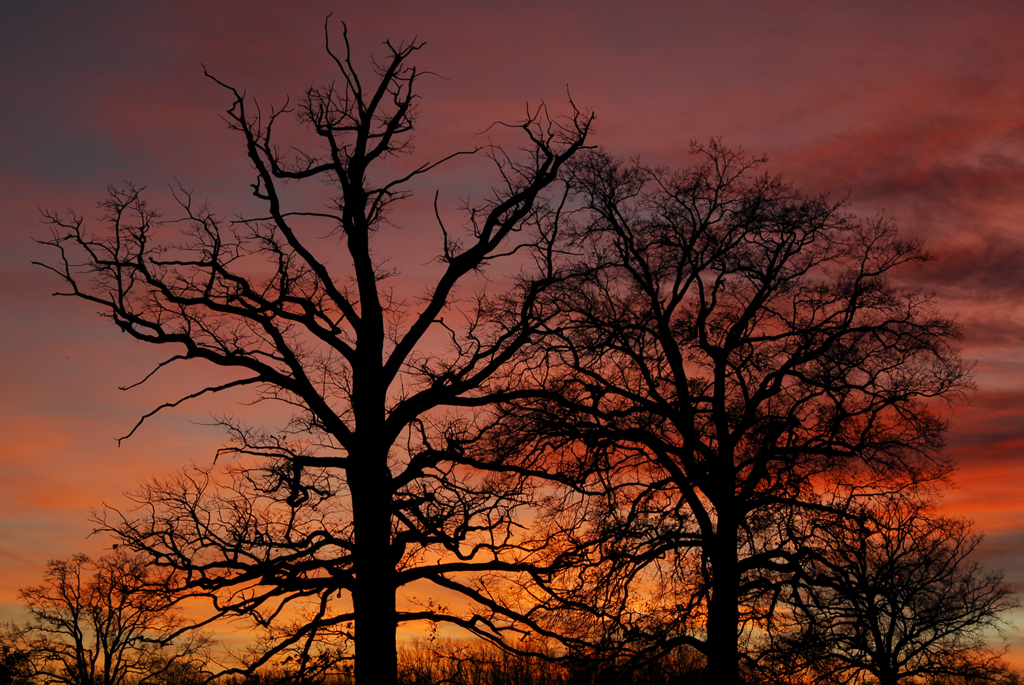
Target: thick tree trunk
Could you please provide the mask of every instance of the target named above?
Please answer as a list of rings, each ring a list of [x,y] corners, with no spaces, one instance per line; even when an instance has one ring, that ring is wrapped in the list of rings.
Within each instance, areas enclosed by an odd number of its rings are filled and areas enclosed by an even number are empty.
[[[350,479],[352,490],[354,539],[356,548],[355,571],[355,589],[352,595],[355,630],[355,676],[357,685],[394,685],[397,677],[397,653],[396,570],[391,554],[390,486],[376,473],[377,477]]]
[[[739,581],[736,527],[720,516],[716,533],[708,552],[712,575],[711,590],[708,607],[706,653],[708,661],[709,682],[719,685],[733,685],[739,683]]]
[[[352,399],[357,438],[348,456],[351,463],[347,470],[352,504],[352,520],[355,551],[355,587],[352,595],[354,616],[355,670],[356,685],[394,685],[397,681],[397,615],[396,606],[397,572],[391,549],[392,477],[388,464],[391,444],[384,438],[387,410],[387,384],[381,371],[385,330],[366,240],[370,228],[364,228],[349,235],[350,247],[358,271],[363,317],[358,349],[361,360],[353,372]]]
[[[362,439],[356,441],[357,448],[349,452],[351,463],[347,470],[348,482],[351,494],[354,554],[355,586],[352,595],[354,617],[355,675],[357,685],[395,685],[397,678],[397,620],[396,601],[397,579],[396,564],[391,552],[391,519],[393,494],[388,459],[391,446],[379,438],[384,432],[385,400],[382,382],[370,370],[374,368],[369,359],[363,371],[355,375],[355,396],[363,400],[363,405],[355,407],[357,432]]]
[[[898,685],[900,679],[898,670],[895,668],[883,667],[876,672],[876,677],[877,675],[879,685]]]

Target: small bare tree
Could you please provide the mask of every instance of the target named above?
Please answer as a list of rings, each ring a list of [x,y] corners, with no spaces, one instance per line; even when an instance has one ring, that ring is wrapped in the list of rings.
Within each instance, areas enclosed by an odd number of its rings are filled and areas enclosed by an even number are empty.
[[[550,118],[542,105],[513,127],[524,143],[519,154],[484,146],[497,171],[493,197],[466,208],[463,229],[451,230],[435,207],[424,220],[437,222],[437,251],[416,261],[438,265],[436,279],[405,292],[395,288],[388,256],[406,249],[381,233],[394,226],[396,204],[410,195],[406,185],[446,160],[388,168],[411,151],[420,72],[408,62],[422,44],[386,45],[387,54],[367,80],[353,66],[346,33],[344,54],[327,47],[338,81],[308,88],[293,106],[268,110],[218,80],[233,100],[226,118],[253,170],[252,190],[263,212],[230,222],[179,192],[186,218],[177,239],[161,240],[161,224],[136,187],[114,189],[104,204],[106,226],[98,235],[87,230],[81,217],[49,214],[54,231],[48,243],[61,255],[51,267],[69,286],[68,294],[89,302],[136,340],[175,349],[159,367],[201,360],[235,374],[161,406],[232,388],[251,388],[257,399],[278,402],[294,415],[284,427],[256,429],[229,422],[238,461],[222,473],[203,468],[148,485],[134,496],[138,510],[110,513],[100,523],[161,566],[182,571],[187,590],[210,597],[220,614],[249,616],[271,639],[253,668],[291,650],[301,669],[328,668],[338,655],[329,641],[353,639],[356,677],[361,684],[395,682],[397,626],[406,621],[448,621],[493,639],[497,625],[426,601],[397,600],[402,587],[414,595],[435,586],[486,601],[470,580],[477,574],[521,568],[525,554],[516,511],[533,503],[523,476],[497,474],[502,464],[473,450],[478,430],[472,408],[485,405],[507,385],[507,364],[541,333],[546,315],[538,297],[559,278],[554,251],[566,195],[560,180],[565,163],[583,147],[592,119],[574,108],[567,118]],[[278,143],[279,132],[293,114],[319,144],[305,150]],[[503,259],[506,291],[486,297],[480,274]],[[290,193],[286,186],[306,182],[325,195],[311,202]]]
[[[33,617],[21,640],[27,647],[34,676],[47,683],[61,683],[65,685],[143,685],[159,682],[166,673],[187,664],[201,666],[208,656],[209,639],[201,633],[184,631],[187,625],[175,607],[176,601],[165,579],[152,572],[145,557],[124,552],[117,552],[94,561],[81,553],[68,559],[48,561],[43,585],[22,588],[19,595]]]
[[[988,572],[969,558],[981,541],[965,520],[938,516],[931,508],[911,497],[886,498],[856,516],[829,516],[816,520],[806,542],[814,551],[809,555],[788,599],[790,621],[779,621],[772,629],[775,664],[804,675],[816,683],[862,683],[874,680],[883,685],[932,679],[961,679],[971,683],[1003,682],[1009,673],[1000,653],[988,645],[1005,624],[1003,613],[1019,605],[999,572]]]
[[[30,649],[25,640],[25,630],[13,623],[8,623],[0,627],[0,685],[29,685],[34,670],[33,657]]]

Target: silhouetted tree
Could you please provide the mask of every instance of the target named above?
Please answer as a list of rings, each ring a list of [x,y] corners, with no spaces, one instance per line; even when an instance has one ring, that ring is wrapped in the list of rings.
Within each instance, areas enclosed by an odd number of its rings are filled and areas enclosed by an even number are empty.
[[[889,278],[898,268],[927,259],[918,243],[900,239],[891,220],[859,220],[844,211],[843,203],[802,195],[780,177],[759,173],[760,161],[713,142],[692,148],[699,161],[679,172],[623,162],[597,150],[573,162],[574,180],[586,209],[576,217],[577,277],[548,295],[560,311],[524,379],[521,400],[508,406],[502,440],[519,451],[546,452],[554,465],[579,478],[578,492],[554,503],[575,535],[576,557],[571,573],[535,592],[554,617],[611,644],[663,649],[686,643],[706,653],[711,683],[737,682],[741,632],[765,618],[780,575],[798,569],[798,553],[785,522],[807,510],[841,508],[855,495],[941,476],[947,467],[939,454],[946,423],[928,407],[931,399],[955,396],[970,383],[955,346],[957,325],[936,312],[926,295],[894,287]],[[575,612],[571,621],[558,618],[558,606]]]
[[[11,622],[0,627],[0,685],[29,685],[34,669],[31,651],[25,640],[24,630]]]
[[[362,684],[395,682],[397,625],[402,621],[449,620],[477,632],[493,632],[487,624],[430,603],[398,607],[398,588],[430,582],[475,596],[466,574],[507,569],[517,560],[503,553],[515,539],[515,509],[530,502],[521,477],[473,477],[474,418],[459,407],[484,406],[504,382],[504,364],[534,338],[544,317],[537,298],[557,278],[552,251],[564,195],[549,204],[544,193],[557,184],[563,167],[583,146],[592,118],[576,110],[566,119],[550,118],[542,105],[515,126],[525,143],[518,155],[491,145],[484,150],[496,165],[498,184],[491,199],[467,208],[463,232],[451,232],[438,214],[437,278],[404,294],[390,282],[389,255],[406,251],[390,233],[397,203],[410,195],[407,184],[442,162],[386,164],[411,151],[419,73],[408,60],[423,44],[392,45],[366,81],[354,69],[346,39],[343,55],[326,48],[337,69],[337,82],[308,88],[294,106],[268,110],[222,83],[234,99],[225,119],[239,135],[256,178],[251,186],[264,214],[228,222],[182,191],[176,193],[187,216],[176,241],[162,237],[159,221],[135,187],[112,189],[104,207],[106,228],[94,236],[77,216],[48,214],[60,260],[51,268],[71,286],[68,294],[87,300],[134,339],[178,349],[160,366],[201,359],[235,374],[159,407],[231,388],[250,387],[259,399],[277,401],[296,413],[286,428],[256,429],[230,422],[238,462],[225,475],[202,469],[150,484],[134,496],[139,510],[109,516],[100,524],[115,531],[130,548],[150,554],[157,565],[182,571],[187,590],[213,597],[219,613],[249,615],[273,638],[253,668],[291,649],[302,667],[331,661],[331,647],[318,651],[319,640],[353,637],[356,679]],[[302,151],[278,143],[278,131],[292,113],[320,145]],[[505,257],[504,294],[471,296],[484,270]],[[306,181],[331,195],[304,203],[284,186]]]
[[[1007,666],[987,643],[1004,623],[1002,613],[1018,605],[1000,573],[987,572],[969,558],[981,540],[964,520],[939,516],[916,498],[889,497],[857,516],[829,516],[816,521],[805,543],[814,548],[788,599],[790,621],[773,629],[776,662],[809,676],[815,683],[862,683],[874,678],[882,685],[938,678],[980,683],[1005,681],[1008,676]]]
[[[47,683],[62,683],[68,685],[142,685],[159,682],[168,671],[205,659],[209,640],[204,634],[192,632],[186,637],[180,636],[185,623],[175,607],[175,599],[168,590],[166,579],[156,576],[142,556],[117,552],[94,561],[81,554],[62,560],[51,560],[44,575],[44,584],[21,589],[20,595],[32,617],[21,639],[31,657],[32,675]]]

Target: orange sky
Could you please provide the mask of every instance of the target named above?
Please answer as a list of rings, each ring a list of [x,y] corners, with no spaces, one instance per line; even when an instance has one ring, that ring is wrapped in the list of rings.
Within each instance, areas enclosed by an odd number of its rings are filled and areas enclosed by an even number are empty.
[[[116,388],[140,379],[160,356],[119,333],[80,302],[50,298],[57,281],[29,261],[47,256],[31,239],[46,235],[37,208],[74,208],[90,217],[107,184],[129,179],[152,188],[151,202],[171,208],[165,183],[177,177],[226,214],[248,200],[247,164],[218,114],[230,103],[222,91],[202,77],[200,62],[220,78],[276,104],[312,81],[331,76],[322,47],[322,20],[331,11],[348,22],[356,54],[366,57],[386,38],[427,40],[417,64],[444,77],[423,80],[417,151],[425,158],[474,145],[490,122],[520,118],[526,104],[545,100],[558,111],[568,87],[576,103],[597,112],[596,141],[623,155],[641,154],[650,163],[685,164],[689,139],[721,135],[729,145],[762,153],[805,190],[846,197],[862,215],[886,210],[909,235],[923,236],[937,260],[906,276],[908,284],[936,291],[945,310],[958,314],[966,329],[965,356],[976,361],[978,393],[954,414],[948,447],[961,467],[947,505],[989,533],[981,556],[1003,567],[1017,587],[1024,587],[1024,284],[1024,3],[1015,2],[873,2],[845,3],[787,2],[559,2],[377,2],[305,2],[299,10],[275,2],[165,3],[111,2],[79,3],[37,1],[6,6],[0,29],[0,318],[0,379],[0,618],[15,615],[17,587],[39,581],[45,560],[82,551],[99,554],[111,541],[88,537],[90,507],[122,502],[121,494],[143,478],[209,460],[224,436],[206,423],[212,412],[234,412],[241,395],[196,403],[157,418],[119,449],[114,442],[146,411],[189,384],[180,372],[128,393]],[[434,177],[448,203],[487,188],[458,164]],[[429,258],[434,233],[417,232],[414,218],[400,247],[412,266]]]

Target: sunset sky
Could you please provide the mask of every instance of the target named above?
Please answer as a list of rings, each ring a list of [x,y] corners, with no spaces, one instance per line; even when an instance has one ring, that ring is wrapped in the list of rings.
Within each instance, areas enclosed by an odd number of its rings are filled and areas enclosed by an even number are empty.
[[[128,432],[140,416],[202,376],[203,368],[166,376],[132,391],[117,390],[142,378],[163,355],[121,334],[84,302],[50,296],[61,284],[32,260],[52,261],[53,255],[32,240],[48,236],[39,209],[73,209],[92,220],[109,184],[130,180],[150,188],[150,202],[174,218],[168,183],[178,180],[229,216],[250,202],[248,166],[238,139],[219,118],[231,99],[203,75],[202,68],[271,105],[333,75],[322,42],[327,14],[340,42],[340,19],[348,23],[356,64],[365,66],[385,41],[425,40],[415,64],[439,76],[422,80],[416,155],[424,160],[479,144],[480,135],[494,120],[514,121],[543,99],[555,113],[568,111],[567,96],[597,115],[593,141],[618,154],[666,165],[687,165],[689,140],[721,136],[728,145],[770,157],[770,166],[807,191],[848,199],[853,212],[893,216],[906,235],[922,237],[936,261],[903,274],[907,285],[934,291],[943,310],[956,315],[966,331],[962,351],[976,366],[977,393],[953,411],[948,447],[959,468],[945,508],[973,519],[986,538],[979,559],[1005,570],[1010,581],[1024,591],[1024,2],[498,2],[303,2],[298,10],[278,2],[36,2],[6,2],[0,23],[0,275],[0,620],[18,616],[17,587],[40,581],[45,561],[82,551],[99,555],[113,541],[90,536],[89,509],[125,503],[121,494],[145,478],[171,472],[191,462],[206,465],[225,438],[209,417],[235,412],[244,392],[164,412],[118,448],[116,438]],[[409,219],[410,237],[393,248],[411,264],[428,261],[437,243],[432,216]],[[451,207],[468,194],[479,198],[488,185],[458,165],[435,176],[434,185]],[[1016,632],[1014,662],[1024,665],[1024,633]]]

